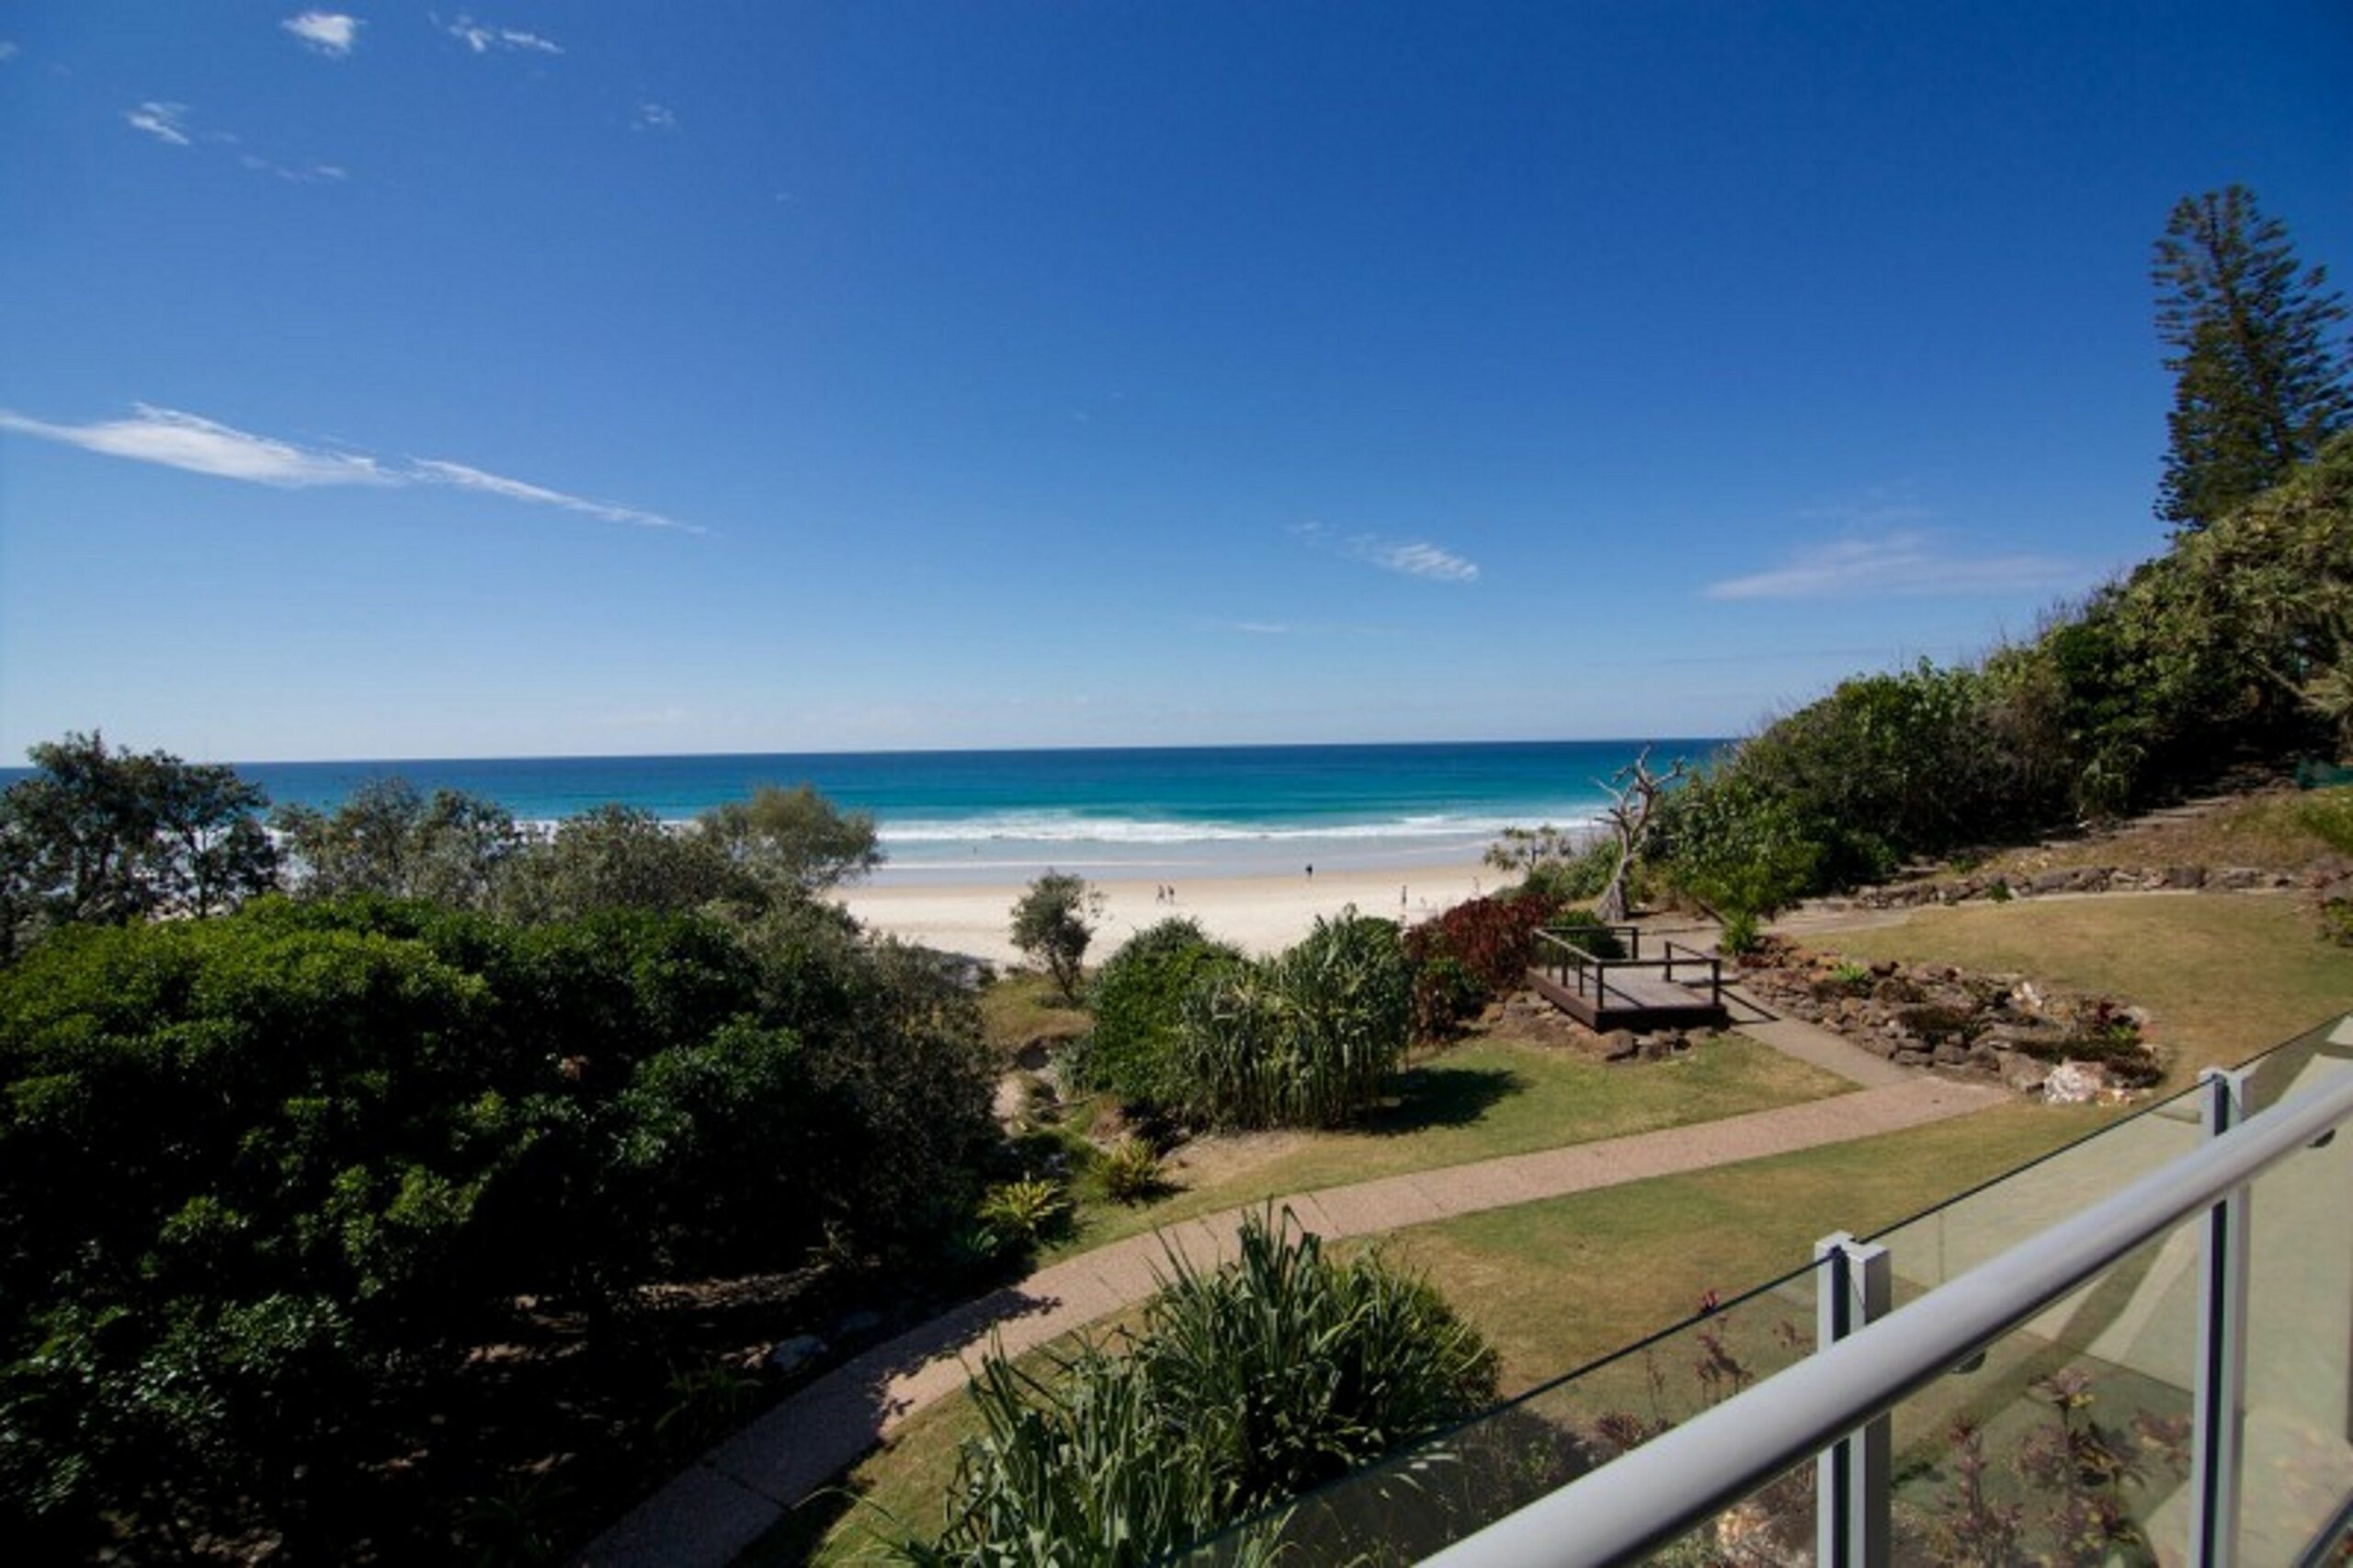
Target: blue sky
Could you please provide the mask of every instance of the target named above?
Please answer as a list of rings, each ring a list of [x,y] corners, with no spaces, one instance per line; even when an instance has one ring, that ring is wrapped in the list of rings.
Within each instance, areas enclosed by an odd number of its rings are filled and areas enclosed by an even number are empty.
[[[1734,732],[1859,668],[1976,651],[2164,541],[2151,510],[2168,392],[2150,324],[2149,247],[2177,197],[2236,179],[2290,225],[2305,259],[2353,267],[2353,9],[2341,5],[1148,4],[108,5],[18,0],[0,24],[0,755],[73,728],[222,759],[1065,744],[1629,736]]]

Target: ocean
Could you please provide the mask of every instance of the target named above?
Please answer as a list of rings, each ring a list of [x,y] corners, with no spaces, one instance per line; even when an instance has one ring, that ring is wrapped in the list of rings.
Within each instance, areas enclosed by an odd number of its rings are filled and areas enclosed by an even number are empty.
[[[1607,799],[1598,783],[1634,758],[1642,742],[1574,742],[1260,746],[261,763],[234,765],[276,801],[332,808],[365,780],[397,774],[425,791],[445,787],[494,799],[520,820],[548,824],[615,801],[676,821],[767,784],[811,784],[839,805],[874,814],[886,859],[877,882],[1018,882],[1048,866],[1097,877],[1166,878],[1256,874],[1314,865],[1349,870],[1457,863],[1474,858],[1508,825],[1591,824]],[[1676,738],[1654,743],[1654,759],[1706,756],[1722,742]]]

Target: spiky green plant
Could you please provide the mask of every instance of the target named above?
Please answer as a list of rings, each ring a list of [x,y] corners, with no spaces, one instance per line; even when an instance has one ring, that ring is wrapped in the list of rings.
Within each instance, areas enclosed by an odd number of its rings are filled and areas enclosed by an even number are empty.
[[[1351,1121],[1373,1103],[1403,1061],[1412,1028],[1412,975],[1394,924],[1359,915],[1351,908],[1335,920],[1319,919],[1310,936],[1277,959],[1216,978],[1187,994],[1178,1028],[1185,1112],[1199,1121],[1229,1127],[1330,1127]]]
[[[1245,1219],[1234,1261],[1205,1272],[1171,1251],[1164,1288],[1123,1352],[1087,1341],[1036,1376],[991,1353],[971,1388],[983,1429],[963,1446],[942,1535],[897,1548],[901,1560],[935,1568],[1003,1568],[1086,1563],[1114,1568],[1160,1560],[1480,1408],[1495,1397],[1495,1355],[1423,1280],[1391,1269],[1374,1254],[1338,1263],[1285,1211],[1279,1224],[1262,1215]],[[1279,1518],[1255,1523],[1238,1542],[1221,1542],[1222,1561],[1272,1562],[1282,1528]]]

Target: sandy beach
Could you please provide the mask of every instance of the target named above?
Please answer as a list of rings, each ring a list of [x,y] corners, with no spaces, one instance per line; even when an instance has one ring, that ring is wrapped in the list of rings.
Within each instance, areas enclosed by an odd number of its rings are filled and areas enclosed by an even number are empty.
[[[1161,884],[1149,881],[1105,881],[1094,883],[1106,896],[1088,960],[1105,958],[1138,930],[1174,916],[1193,918],[1209,933],[1256,954],[1277,951],[1301,938],[1318,916],[1335,915],[1352,903],[1365,914],[1419,920],[1497,885],[1498,874],[1472,859],[1453,865],[1418,866],[1407,871],[1324,871],[1175,881],[1173,903],[1155,898]],[[859,920],[904,938],[1005,964],[1021,960],[1009,939],[1009,911],[1021,888],[995,883],[957,886],[862,887],[844,891],[836,897]]]

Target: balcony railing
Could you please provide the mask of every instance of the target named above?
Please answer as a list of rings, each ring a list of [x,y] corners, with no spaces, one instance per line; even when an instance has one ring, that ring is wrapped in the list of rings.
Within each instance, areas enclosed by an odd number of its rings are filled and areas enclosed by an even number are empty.
[[[2353,1114],[2353,1017],[2157,1103],[1867,1241],[1827,1237],[1812,1263],[1204,1546],[1191,1561],[1233,1561],[1283,1543],[1308,1560],[1431,1561],[1453,1568],[1642,1562],[1841,1564],[2040,1560],[2275,1564],[2317,1562],[2346,1531],[2353,1482],[2353,1141],[2336,1132]]]

